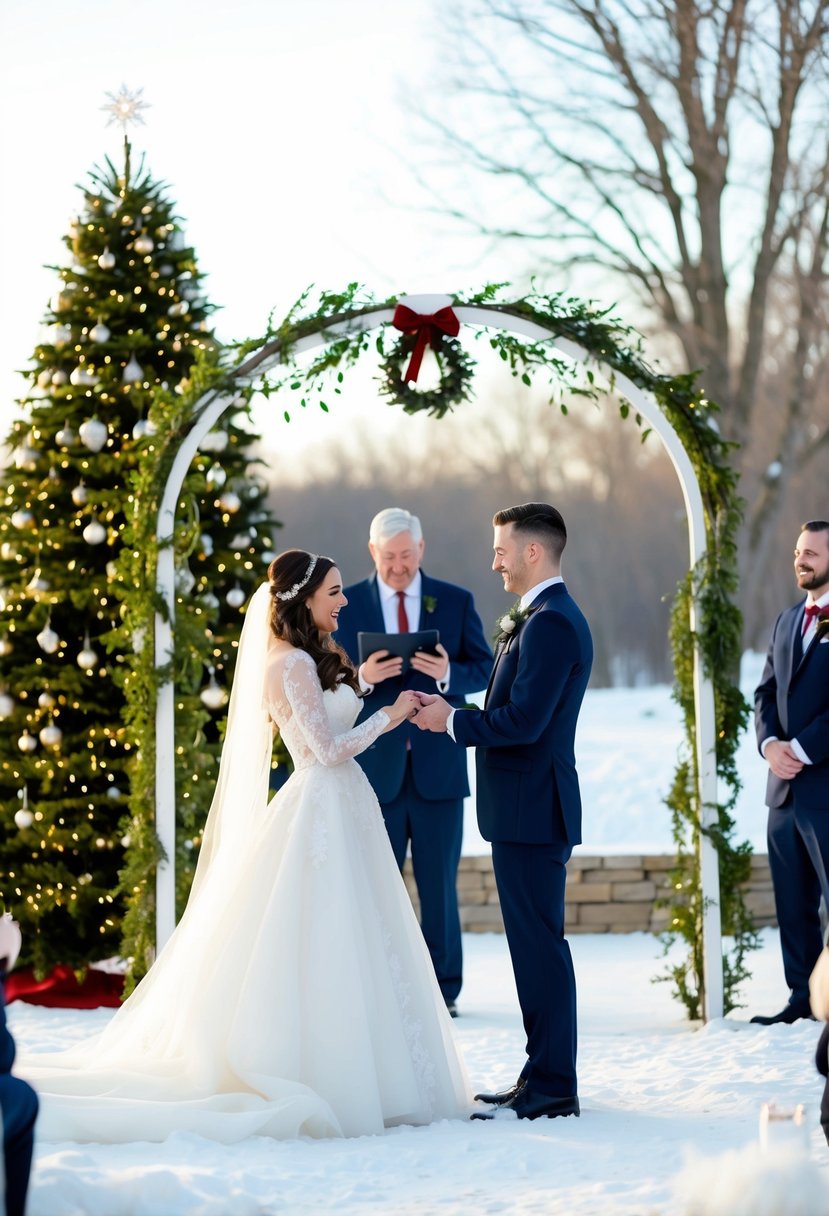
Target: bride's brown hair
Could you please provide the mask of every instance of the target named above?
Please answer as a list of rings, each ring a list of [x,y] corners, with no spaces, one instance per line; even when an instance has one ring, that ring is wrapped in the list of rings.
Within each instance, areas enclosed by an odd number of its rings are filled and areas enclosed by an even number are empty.
[[[344,682],[359,694],[360,690],[355,670],[345,651],[333,641],[330,634],[322,634],[314,623],[307,601],[319,587],[335,564],[332,558],[318,555],[311,570],[314,555],[302,550],[292,549],[279,554],[271,563],[268,570],[271,598],[271,627],[275,636],[310,654],[316,665],[323,690],[331,690]]]

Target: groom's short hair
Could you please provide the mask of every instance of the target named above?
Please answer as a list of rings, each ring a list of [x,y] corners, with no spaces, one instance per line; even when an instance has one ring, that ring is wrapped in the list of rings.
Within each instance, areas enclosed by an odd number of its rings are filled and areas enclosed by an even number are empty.
[[[493,526],[513,524],[515,532],[527,538],[536,539],[554,559],[559,560],[566,545],[567,537],[566,527],[561,513],[551,505],[542,503],[526,503],[498,511],[493,518]]]

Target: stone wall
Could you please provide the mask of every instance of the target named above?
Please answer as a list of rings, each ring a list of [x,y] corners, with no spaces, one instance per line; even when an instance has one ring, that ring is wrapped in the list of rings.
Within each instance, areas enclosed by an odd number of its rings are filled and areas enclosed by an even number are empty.
[[[583,855],[577,851],[568,864],[566,924],[568,933],[620,933],[642,931],[659,932],[667,927],[667,910],[655,907],[658,899],[665,897],[673,858],[668,855]],[[457,887],[463,930],[471,932],[503,932],[503,925],[490,855],[462,856],[458,874]],[[773,895],[767,855],[755,853],[751,860],[751,877],[744,887],[746,903],[757,928],[776,925]],[[411,870],[411,861],[407,859],[404,876],[416,910],[418,903]]]

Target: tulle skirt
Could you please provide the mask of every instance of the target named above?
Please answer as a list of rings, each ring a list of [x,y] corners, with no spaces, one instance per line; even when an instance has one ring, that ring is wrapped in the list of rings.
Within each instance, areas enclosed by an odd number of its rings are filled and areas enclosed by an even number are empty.
[[[99,1037],[59,1055],[19,1057],[18,1070],[36,1086],[41,1098],[39,1139],[114,1142],[163,1139],[175,1130],[188,1130],[228,1143],[254,1134],[279,1138],[365,1135],[399,1124],[420,1124],[464,1114],[472,1098],[427,950],[392,853],[375,795],[357,762],[350,760],[334,767],[314,766],[296,772],[257,817],[249,842],[228,857],[219,848],[171,940],[147,976]]]

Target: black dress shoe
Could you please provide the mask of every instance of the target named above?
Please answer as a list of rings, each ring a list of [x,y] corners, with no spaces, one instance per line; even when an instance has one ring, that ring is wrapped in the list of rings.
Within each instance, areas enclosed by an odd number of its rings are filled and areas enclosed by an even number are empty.
[[[506,1090],[489,1093],[479,1093],[474,1095],[475,1099],[490,1104],[498,1106],[502,1106],[514,1099],[517,1095],[526,1086],[526,1079],[520,1076],[517,1081],[510,1087]]]
[[[446,1007],[448,1012],[452,1018],[458,1018],[458,1010],[455,1001],[447,999],[445,1001]]]
[[[815,1020],[808,1007],[789,1005],[775,1015],[756,1015],[750,1019],[752,1024],[769,1025],[781,1023],[790,1024],[802,1019]]]
[[[513,1099],[502,1105],[497,1109],[514,1111],[519,1119],[536,1119],[541,1117],[554,1118],[574,1115],[579,1118],[580,1112],[579,1100],[576,1095],[565,1097],[553,1097],[533,1090],[525,1085]],[[493,1120],[496,1116],[498,1110],[475,1112],[470,1116],[472,1120]]]

